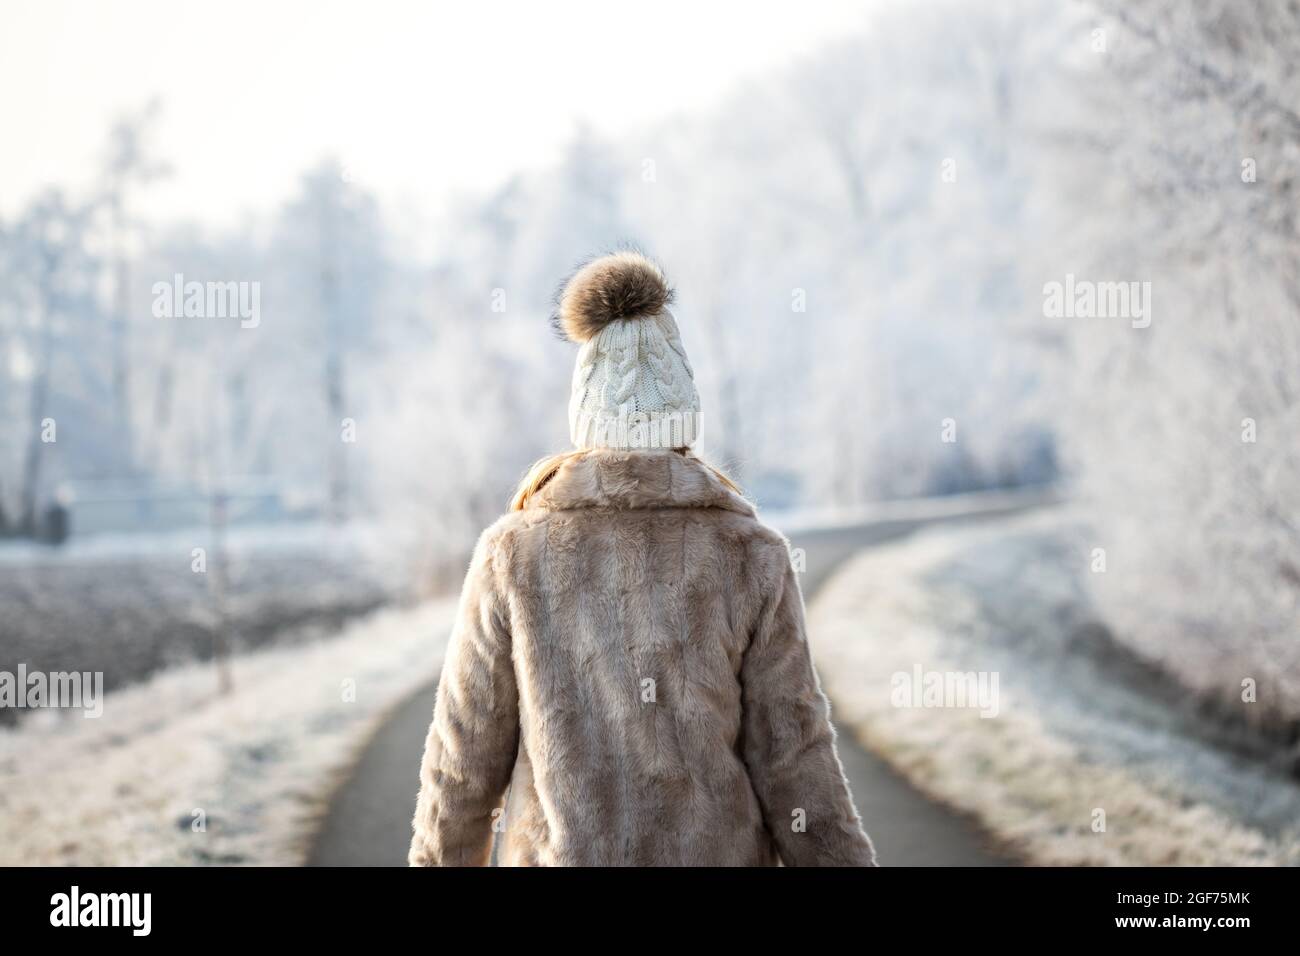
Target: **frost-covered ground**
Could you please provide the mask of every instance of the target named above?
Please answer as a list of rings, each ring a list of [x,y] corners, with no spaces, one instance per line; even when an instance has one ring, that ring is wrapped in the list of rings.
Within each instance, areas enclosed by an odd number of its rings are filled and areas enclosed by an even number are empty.
[[[213,566],[209,548],[207,574],[193,571],[192,549],[209,547],[205,529],[164,535],[103,536],[57,548],[17,543],[0,545],[0,668],[13,670],[20,662],[38,671],[103,671],[105,688],[116,689],[167,668],[211,657],[215,619],[208,578]],[[395,576],[384,573],[359,534],[314,527],[253,529],[230,535],[229,578],[226,601],[232,650],[237,652],[291,640],[307,640],[337,631],[346,620],[374,610],[393,597]],[[13,722],[13,710],[0,710],[0,724]]]
[[[438,672],[453,616],[455,600],[447,599],[403,609],[384,610],[355,621],[331,639],[254,651],[234,659],[234,693],[218,697],[210,667],[193,662],[105,696],[104,715],[97,720],[50,712],[34,713],[15,728],[0,729],[0,865],[108,865],[301,864],[317,819],[354,756],[387,710]],[[417,783],[412,769],[412,807]]]
[[[1064,492],[1057,484],[1046,483],[1007,489],[985,490],[938,496],[894,499],[855,507],[790,509],[786,510],[764,509],[762,519],[792,538],[802,533],[876,526],[898,523],[910,528],[928,524],[1015,512],[1061,501]]]
[[[1290,755],[1251,729],[1251,721],[1204,709],[1165,674],[1128,649],[1138,643],[1112,636],[1088,602],[1088,549],[1080,549],[1077,524],[1054,514],[955,529],[937,529],[860,555],[827,584],[811,611],[820,671],[839,718],[918,786],[976,818],[1018,854],[1037,862],[1075,864],[1300,864],[1300,787],[1290,772]],[[916,667],[928,673],[984,673],[998,676],[997,716],[983,719],[973,707],[896,706],[895,686],[910,687]]]

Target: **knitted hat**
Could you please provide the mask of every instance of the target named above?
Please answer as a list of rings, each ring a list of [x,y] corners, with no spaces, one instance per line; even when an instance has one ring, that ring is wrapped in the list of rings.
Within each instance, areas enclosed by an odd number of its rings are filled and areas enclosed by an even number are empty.
[[[560,293],[553,321],[564,336],[581,345],[573,380],[569,414],[571,438],[577,448],[685,448],[693,444],[700,434],[700,408],[692,370],[681,343],[679,329],[667,306],[674,295],[658,265],[636,252],[619,252],[590,261],[567,282]]]

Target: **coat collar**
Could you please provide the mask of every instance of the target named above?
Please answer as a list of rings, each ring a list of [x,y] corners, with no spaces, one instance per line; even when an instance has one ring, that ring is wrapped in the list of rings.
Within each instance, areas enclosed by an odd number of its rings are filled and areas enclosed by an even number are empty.
[[[670,450],[615,451],[594,450],[564,463],[551,480],[529,500],[528,509],[561,510],[604,507],[620,509],[687,508],[719,508],[750,516],[756,513],[748,501],[726,487],[712,471],[699,460]]]

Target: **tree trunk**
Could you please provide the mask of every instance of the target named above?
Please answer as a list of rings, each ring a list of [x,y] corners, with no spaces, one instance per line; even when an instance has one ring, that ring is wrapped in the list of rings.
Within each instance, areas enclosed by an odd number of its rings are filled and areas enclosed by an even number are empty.
[[[111,382],[115,421],[115,428],[127,469],[132,470],[134,463],[134,438],[131,417],[128,322],[129,298],[129,269],[125,249],[125,216],[120,184],[113,192],[110,227],[114,293],[110,322],[111,338]]]
[[[229,621],[227,607],[228,578],[225,538],[228,519],[228,498],[220,478],[211,491],[209,518],[210,522],[210,545],[211,551],[208,572],[208,581],[214,619],[212,631],[212,644],[213,660],[217,675],[218,692],[223,695],[229,694],[233,688],[233,678],[230,665]]]
[[[37,350],[37,364],[32,377],[29,405],[29,413],[31,424],[25,456],[19,506],[18,533],[30,537],[35,535],[37,520],[37,505],[43,450],[43,422],[47,415],[53,346],[51,293],[47,284],[43,284],[39,329],[39,346]]]
[[[327,192],[321,200],[321,303],[326,319],[325,397],[329,418],[327,437],[329,442],[328,477],[329,514],[332,522],[341,523],[347,519],[349,497],[346,451],[341,432],[345,411],[344,378],[339,291],[336,209],[334,196]]]

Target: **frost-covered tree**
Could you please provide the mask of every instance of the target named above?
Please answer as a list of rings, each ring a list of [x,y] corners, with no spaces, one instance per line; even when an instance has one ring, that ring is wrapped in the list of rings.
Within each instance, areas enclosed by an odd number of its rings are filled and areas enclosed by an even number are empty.
[[[298,193],[279,214],[264,283],[278,343],[298,358],[298,372],[289,374],[317,377],[293,417],[300,434],[294,438],[305,474],[325,473],[330,514],[339,521],[351,511],[353,473],[349,465],[345,420],[357,421],[363,402],[364,365],[386,317],[378,308],[386,273],[383,227],[373,197],[349,180],[341,163],[329,158],[313,167],[302,179]]]
[[[138,317],[133,311],[131,268],[141,229],[133,208],[140,189],[168,174],[169,168],[155,158],[149,141],[160,114],[160,101],[153,100],[137,112],[121,116],[111,128],[96,201],[103,213],[104,253],[111,284],[110,304],[105,311],[108,317],[114,432],[125,462],[132,468],[135,463],[135,438],[131,359],[133,350],[132,331]],[[165,379],[160,385],[159,396],[165,402],[170,381]]]
[[[1055,131],[1052,195],[1059,241],[1041,257],[1041,279],[1129,280],[1151,282],[1150,327],[1138,328],[1123,319],[1056,320],[1073,389],[1061,430],[1098,523],[1098,545],[1107,547],[1109,571],[1094,580],[1111,620],[1144,652],[1187,682],[1239,710],[1242,680],[1258,681],[1260,707],[1246,709],[1248,719],[1300,713],[1300,693],[1293,679],[1300,655],[1294,632],[1300,602],[1300,361],[1300,198],[1297,194],[1300,127],[1300,11],[1292,5],[1264,2],[1152,3],[1101,3],[1080,26],[1074,77],[1075,100]]]
[[[3,238],[7,273],[2,304],[8,361],[2,370],[5,393],[13,403],[12,429],[7,429],[5,485],[16,489],[11,530],[31,537],[36,531],[51,455],[57,448],[61,420],[65,447],[71,443],[85,456],[97,441],[89,436],[79,441],[69,432],[103,425],[90,411],[103,384],[103,368],[95,359],[100,338],[94,297],[99,265],[88,248],[92,212],[88,206],[74,204],[56,189],[38,195]]]
[[[629,208],[646,221],[650,248],[664,250],[681,287],[683,329],[706,391],[706,443],[762,492],[795,475],[801,504],[856,505],[883,497],[946,492],[1053,477],[1050,429],[1043,407],[1026,400],[1037,390],[1039,357],[1023,343],[1019,267],[1034,244],[1023,199],[1036,166],[1036,90],[1061,64],[1062,33],[1052,5],[1023,3],[880,11],[862,34],[843,39],[789,70],[748,83],[717,111],[667,124],[635,144],[635,154],[655,159],[656,181],[631,184]],[[955,444],[941,442],[941,422],[951,417],[959,425]]]

